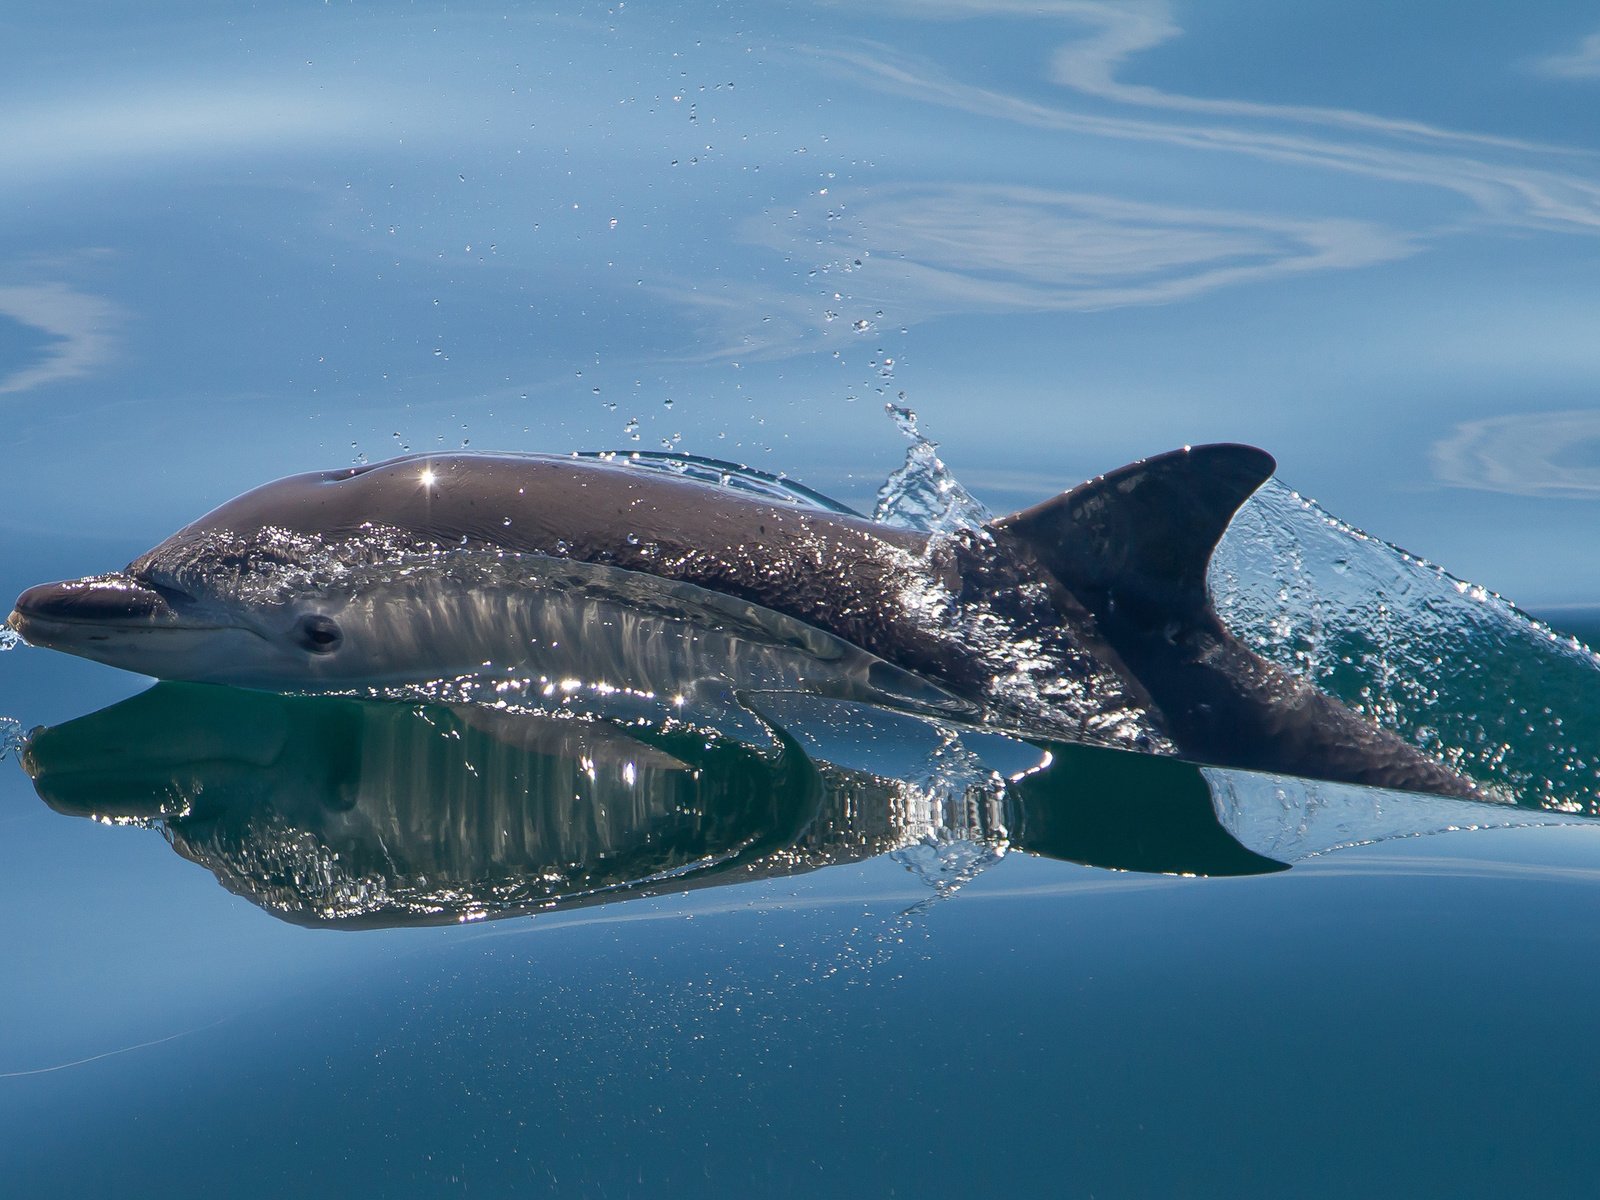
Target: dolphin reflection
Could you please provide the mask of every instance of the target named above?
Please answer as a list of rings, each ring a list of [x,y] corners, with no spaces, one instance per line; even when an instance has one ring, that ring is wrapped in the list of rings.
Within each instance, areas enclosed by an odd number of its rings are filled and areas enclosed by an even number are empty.
[[[1114,869],[1202,875],[1260,874],[1341,844],[1469,826],[1545,823],[1560,817],[1483,803],[1278,779],[1092,746],[1024,743],[966,731],[978,743],[1008,742],[1034,765],[1009,777],[984,765],[935,780],[894,760],[894,752],[921,739],[948,748],[962,732],[942,723],[814,698],[773,697],[780,718],[772,746],[758,748],[700,728],[566,718],[481,707],[279,695],[201,684],[162,683],[118,705],[30,734],[20,759],[41,799],[60,813],[159,828],[177,853],[211,870],[225,887],[284,920],[304,925],[366,928],[451,922],[561,908],[812,871],[942,839]],[[867,742],[840,735],[853,722]]]

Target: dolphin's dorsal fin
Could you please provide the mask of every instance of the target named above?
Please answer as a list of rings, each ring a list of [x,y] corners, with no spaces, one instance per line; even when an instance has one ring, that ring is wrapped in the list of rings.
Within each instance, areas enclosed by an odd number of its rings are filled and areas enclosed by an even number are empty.
[[[1215,444],[1182,449],[1127,465],[1043,503],[994,522],[994,530],[1025,542],[1046,569],[1097,614],[1110,608],[1143,624],[1191,621],[1209,608],[1206,574],[1213,551],[1240,505],[1274,473],[1275,460],[1263,450],[1240,444]]]

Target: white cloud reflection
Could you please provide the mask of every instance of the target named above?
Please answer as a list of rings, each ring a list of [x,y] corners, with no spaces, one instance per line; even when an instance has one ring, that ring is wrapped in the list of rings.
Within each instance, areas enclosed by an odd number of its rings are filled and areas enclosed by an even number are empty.
[[[1570,80],[1600,79],[1600,33],[1594,33],[1583,38],[1575,49],[1567,53],[1551,55],[1537,60],[1531,65],[1536,73],[1554,78]]]
[[[1051,55],[1050,79],[1072,91],[1137,110],[1127,115],[1075,109],[956,79],[935,64],[877,43],[815,52],[849,75],[877,89],[929,103],[1034,128],[1253,158],[1298,169],[1314,168],[1451,192],[1470,202],[1480,219],[1524,227],[1600,233],[1600,176],[1588,169],[1593,154],[1519,140],[1444,129],[1419,122],[1347,110],[1185,96],[1119,81],[1118,72],[1129,58],[1182,35],[1166,3],[1113,4],[1090,0],[1062,0],[1038,5],[976,0],[935,0],[901,8],[907,14],[946,18],[1006,15],[1057,18],[1075,33]],[[1437,232],[1455,231],[1460,225],[1458,213],[1440,211],[1432,224]],[[1551,167],[1551,157],[1584,167]]]
[[[193,157],[337,143],[373,125],[383,105],[379,101],[338,95],[318,89],[195,80],[153,88],[147,84],[63,100],[8,106],[0,121],[0,168],[12,183],[101,171],[124,164],[147,170],[151,159],[187,156]]]
[[[120,320],[120,310],[108,300],[73,290],[60,282],[29,285],[0,286],[0,315],[49,335],[54,340],[46,346],[41,360],[0,377],[0,395],[16,394],[48,384],[83,376],[102,366],[110,357],[114,346],[113,330]]]
[[[1407,256],[1414,250],[1408,239],[1372,223],[1346,219],[1296,219],[1230,211],[1137,202],[1119,197],[1030,187],[976,184],[906,184],[833,191],[789,211],[745,222],[741,240],[781,253],[792,262],[816,264],[804,288],[725,288],[717,292],[676,290],[671,294],[694,305],[722,337],[719,356],[757,358],[792,352],[801,344],[847,337],[870,327],[881,309],[902,325],[962,314],[1080,312],[1181,301],[1212,291],[1322,270],[1362,267]]]
[[[1016,19],[1059,25],[1061,42],[1050,54],[1047,81],[1065,90],[1061,103],[959,77],[945,66],[878,42],[808,52],[875,90],[1033,130],[1222,158],[1245,156],[1282,169],[1292,195],[1303,196],[1303,179],[1325,171],[1385,187],[1395,200],[1372,218],[1371,194],[1326,187],[1314,203],[1332,208],[1350,194],[1363,216],[1288,214],[1260,195],[1260,175],[1228,210],[1150,203],[1127,197],[1008,184],[905,184],[866,188],[832,187],[829,194],[743,224],[742,241],[775,251],[812,274],[804,285],[725,285],[675,291],[719,332],[721,356],[770,357],[843,336],[881,309],[898,325],[954,314],[1077,311],[1184,301],[1219,289],[1395,261],[1467,229],[1509,228],[1600,235],[1600,160],[1590,153],[1350,110],[1181,95],[1120,79],[1130,60],[1184,33],[1163,0],[890,0],[895,13],[915,20]],[[1206,181],[1228,187],[1227,176],[1213,170]]]
[[[1442,484],[1530,497],[1600,499],[1600,410],[1568,410],[1499,416],[1462,423],[1433,447],[1434,472]]]
[[[1546,152],[1560,148],[1497,136],[1446,129],[1426,123],[1331,107],[1260,103],[1229,99],[1186,96],[1121,81],[1117,73],[1129,58],[1182,36],[1183,30],[1173,19],[1166,3],[1109,4],[1095,0],[1064,0],[1035,10],[1070,17],[1088,27],[1085,36],[1054,51],[1051,74],[1054,81],[1084,93],[1124,103],[1183,112],[1284,121],[1348,129],[1441,144],[1471,145]],[[982,5],[973,4],[974,16],[983,11]]]
[[[1171,5],[1163,0],[1036,0],[900,0],[892,5],[906,15],[939,19],[976,19],[1009,16],[1063,21],[1079,28],[1080,36],[1055,50],[1051,62],[1051,79],[1083,93],[1128,104],[1187,112],[1296,121],[1443,142],[1547,151],[1555,148],[1513,139],[1446,129],[1424,123],[1329,107],[1270,104],[1175,94],[1154,87],[1124,83],[1117,75],[1129,59],[1181,37],[1184,31],[1172,15]]]
[[[1405,240],[1369,223],[1352,220],[1299,220],[1246,213],[1144,203],[1113,197],[1006,185],[904,185],[867,190],[832,223],[835,260],[843,262],[869,253],[873,259],[868,285],[884,279],[899,301],[953,311],[1023,311],[1086,310],[1174,301],[1218,288],[1308,271],[1369,265],[1409,254]]]

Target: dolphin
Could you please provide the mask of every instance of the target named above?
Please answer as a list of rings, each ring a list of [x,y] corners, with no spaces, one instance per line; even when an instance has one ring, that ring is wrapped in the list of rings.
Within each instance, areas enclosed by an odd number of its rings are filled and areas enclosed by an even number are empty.
[[[1165,754],[1222,766],[1465,797],[1480,795],[1477,785],[1242,645],[1218,619],[1205,582],[1211,554],[1238,508],[1275,470],[1272,456],[1250,445],[1188,447],[1130,464],[1034,507],[974,529],[934,536],[877,523],[804,493],[759,494],[687,474],[640,470],[622,457],[430,453],[277,480],[224,503],[115,573],[29,588],[8,620],[24,640],[163,679],[230,684],[273,691],[335,691],[481,675],[530,680],[547,694],[586,687],[677,701],[716,689],[789,690],[905,707],[1028,734]]]

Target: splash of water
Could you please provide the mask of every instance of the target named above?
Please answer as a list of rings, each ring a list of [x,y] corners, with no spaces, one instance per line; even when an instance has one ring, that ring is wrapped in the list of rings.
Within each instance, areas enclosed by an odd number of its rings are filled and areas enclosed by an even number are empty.
[[[909,443],[904,464],[891,474],[879,491],[873,518],[883,524],[935,534],[948,534],[963,530],[979,530],[992,516],[988,509],[964,488],[936,453],[938,444],[921,432],[915,411],[888,402],[884,409]]]
[[[903,779],[897,806],[906,843],[890,855],[934,891],[933,899],[947,898],[1002,858],[1008,849],[1004,817],[1005,782],[974,750],[964,744],[956,728],[945,726],[943,739],[918,770]]]
[[[1242,509],[1215,555],[1210,581],[1220,616],[1256,652],[1309,678],[1325,691],[1478,781],[1528,807],[1600,815],[1600,746],[1588,732],[1600,727],[1600,655],[1517,610],[1505,600],[1338,520],[1273,479]],[[914,412],[890,405],[889,412],[912,445],[905,464],[880,490],[876,519],[929,532],[952,533],[981,526],[990,515],[953,477],[918,427]]]
[[[24,747],[26,740],[21,723],[13,718],[0,716],[0,760],[17,753]]]
[[[22,643],[19,635],[12,629],[6,626],[0,626],[0,652],[12,650]]]
[[[1300,673],[1331,694],[1469,775],[1515,796],[1520,804],[1600,814],[1600,657],[1573,638],[1558,634],[1499,597],[1341,522],[1276,481],[1271,481],[1241,510],[1214,557],[1210,581],[1219,614],[1230,628],[1262,656]]]

